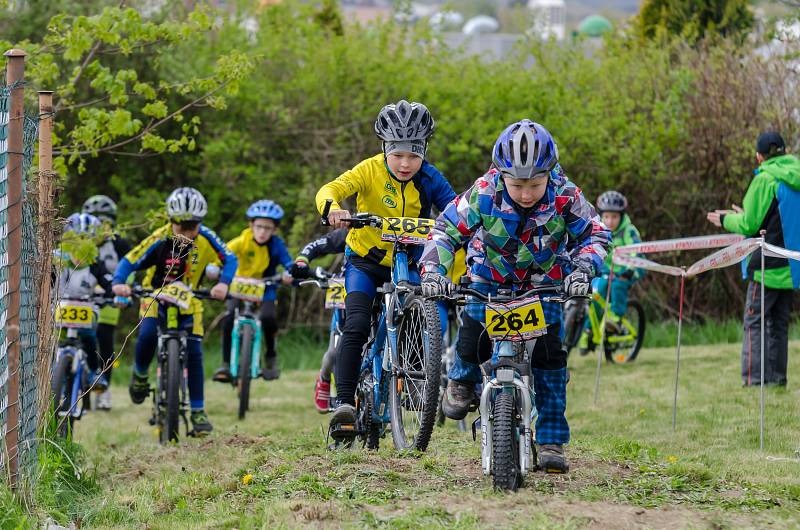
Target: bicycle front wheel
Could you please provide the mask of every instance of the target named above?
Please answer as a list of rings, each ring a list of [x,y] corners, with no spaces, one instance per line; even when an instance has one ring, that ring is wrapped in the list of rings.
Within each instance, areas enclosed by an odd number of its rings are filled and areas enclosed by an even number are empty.
[[[64,354],[59,356],[56,364],[53,369],[51,384],[51,393],[53,400],[53,409],[57,426],[57,434],[64,438],[68,437],[72,423],[72,419],[69,413],[70,409],[71,392],[73,381],[72,371],[73,356],[68,354]]]
[[[162,377],[165,383],[166,391],[165,409],[163,413],[160,435],[160,439],[161,443],[167,443],[172,441],[177,442],[179,437],[180,390],[182,373],[180,358],[180,345],[178,339],[169,339],[166,344],[167,350],[167,368],[166,373],[162,373]]]
[[[249,408],[249,399],[251,380],[251,370],[253,337],[253,328],[249,325],[245,325],[242,330],[241,335],[239,353],[238,380],[239,407],[238,412],[238,417],[240,420],[245,418],[246,412]]]
[[[442,333],[438,309],[435,303],[418,297],[410,296],[405,300],[398,325],[397,350],[393,364],[389,394],[393,443],[397,449],[415,449],[421,451],[426,451],[435,424],[438,409],[441,372],[442,344]]]

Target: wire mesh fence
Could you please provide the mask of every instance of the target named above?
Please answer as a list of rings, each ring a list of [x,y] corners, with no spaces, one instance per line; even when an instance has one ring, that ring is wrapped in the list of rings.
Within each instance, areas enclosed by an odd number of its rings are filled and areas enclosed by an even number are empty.
[[[14,50],[6,54],[10,60],[5,85],[0,85],[0,471],[12,487],[30,483],[35,475],[37,441],[45,409],[42,402],[42,380],[50,376],[41,369],[39,310],[40,288],[43,281],[49,281],[49,275],[43,271],[38,250],[42,236],[37,229],[38,221],[36,193],[30,193],[34,182],[29,176],[34,157],[40,116],[24,116],[22,104],[24,81],[11,74],[11,62],[17,60],[17,73],[21,75],[24,53]]]

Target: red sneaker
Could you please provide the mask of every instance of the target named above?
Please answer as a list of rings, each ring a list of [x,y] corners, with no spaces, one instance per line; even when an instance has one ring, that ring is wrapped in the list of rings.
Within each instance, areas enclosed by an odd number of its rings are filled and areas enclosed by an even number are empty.
[[[315,406],[320,413],[324,414],[329,412],[330,408],[330,382],[323,381],[319,375],[315,383],[314,402]]]

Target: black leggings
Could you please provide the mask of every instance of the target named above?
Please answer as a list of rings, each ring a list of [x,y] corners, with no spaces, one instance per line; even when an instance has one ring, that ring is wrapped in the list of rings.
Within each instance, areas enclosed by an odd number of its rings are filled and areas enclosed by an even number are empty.
[[[276,314],[276,306],[275,301],[270,300],[261,302],[259,314],[262,328],[262,333],[266,347],[266,358],[276,358],[275,338],[278,330]],[[239,302],[238,300],[227,300],[226,305],[227,313],[223,320],[222,324],[223,334],[222,345],[223,363],[230,363],[232,338],[234,319],[234,312]]]
[[[457,347],[460,358],[470,363],[479,364],[490,359],[492,352],[491,345],[488,334],[484,333],[484,325],[470,317],[465,311],[462,316],[464,325],[460,328]],[[560,324],[549,325],[547,334],[538,338],[532,353],[531,364],[533,368],[548,370],[555,370],[565,368],[567,364],[567,354],[561,343],[559,332]]]

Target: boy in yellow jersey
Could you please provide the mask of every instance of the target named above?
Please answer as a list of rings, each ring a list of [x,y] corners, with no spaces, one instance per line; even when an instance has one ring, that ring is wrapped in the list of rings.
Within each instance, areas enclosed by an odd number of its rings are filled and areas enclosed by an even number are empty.
[[[141,270],[146,271],[142,285],[146,288],[156,289],[173,282],[180,281],[195,290],[202,280],[207,265],[218,261],[223,263],[219,281],[210,291],[212,298],[224,300],[237,267],[237,258],[214,232],[200,223],[207,213],[207,202],[199,191],[184,186],[173,191],[167,200],[167,212],[171,223],[160,228],[140,243],[119,262],[112,281],[114,295],[128,298],[133,292],[126,282],[131,273]],[[187,350],[188,384],[193,435],[204,435],[214,430],[204,410],[204,381],[202,343],[203,332],[202,303],[194,298],[189,308],[180,310],[179,327],[188,331]],[[143,403],[150,391],[147,374],[158,344],[158,320],[166,317],[162,306],[146,298],[141,300],[140,311],[141,323],[135,351],[135,361],[129,391],[132,401],[136,404]]]
[[[292,265],[293,261],[282,239],[274,235],[284,214],[282,208],[272,200],[259,200],[249,207],[246,214],[250,225],[238,236],[226,244],[237,257],[239,265],[236,275],[249,278],[261,279],[275,275],[277,266],[281,265],[286,272]],[[277,364],[275,339],[278,328],[276,314],[277,286],[268,286],[263,297],[259,314],[266,346],[266,360],[261,376],[266,380],[278,379],[280,373]],[[223,342],[222,346],[223,364],[214,374],[214,381],[231,382],[230,361],[235,308],[239,305],[239,300],[229,300],[226,304],[227,312],[223,324]],[[285,272],[281,280],[288,285],[292,282],[292,277]]]
[[[386,105],[380,112],[375,123],[375,132],[383,142],[383,152],[360,163],[320,189],[316,197],[317,208],[322,213],[328,200],[333,200],[327,220],[337,229],[349,225],[341,220],[351,217],[350,212],[341,208],[340,201],[357,194],[357,210],[387,217],[431,217],[431,206],[443,210],[456,196],[451,186],[438,170],[424,159],[428,141],[434,129],[434,122],[427,108],[421,104],[402,100],[395,104]],[[381,241],[381,230],[369,227],[349,231],[346,242],[345,284],[347,293],[345,301],[346,318],[335,368],[337,403],[331,418],[331,425],[355,424],[355,394],[363,346],[369,335],[371,309],[377,287],[391,279],[392,243]],[[413,276],[419,277],[414,269]]]

